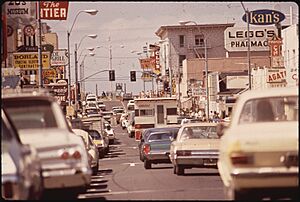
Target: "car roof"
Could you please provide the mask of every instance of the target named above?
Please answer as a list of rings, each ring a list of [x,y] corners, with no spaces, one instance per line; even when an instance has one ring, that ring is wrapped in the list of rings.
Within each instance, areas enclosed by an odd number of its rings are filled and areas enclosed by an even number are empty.
[[[182,126],[182,127],[186,127],[201,126],[216,126],[217,124],[218,123],[204,122],[201,122],[197,123],[187,123]]]

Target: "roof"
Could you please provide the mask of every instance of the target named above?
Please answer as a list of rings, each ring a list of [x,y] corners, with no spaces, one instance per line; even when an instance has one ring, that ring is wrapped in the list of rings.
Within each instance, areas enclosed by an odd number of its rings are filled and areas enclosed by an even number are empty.
[[[162,26],[154,33],[158,36],[161,37],[162,34],[165,30],[170,29],[175,29],[192,28],[198,29],[201,28],[208,28],[225,27],[233,27],[235,23],[228,23],[224,24],[206,24],[190,25],[174,25],[166,26]]]
[[[238,94],[245,89],[243,88],[239,89],[230,89],[226,91],[223,91],[216,94],[219,95],[224,95],[222,96],[230,95],[234,95]]]

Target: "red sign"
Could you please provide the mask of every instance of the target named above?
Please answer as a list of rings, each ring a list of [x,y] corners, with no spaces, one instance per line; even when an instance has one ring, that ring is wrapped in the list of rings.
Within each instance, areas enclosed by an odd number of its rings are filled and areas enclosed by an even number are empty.
[[[67,19],[68,7],[68,1],[41,1],[40,4],[40,19],[51,20],[65,20]]]

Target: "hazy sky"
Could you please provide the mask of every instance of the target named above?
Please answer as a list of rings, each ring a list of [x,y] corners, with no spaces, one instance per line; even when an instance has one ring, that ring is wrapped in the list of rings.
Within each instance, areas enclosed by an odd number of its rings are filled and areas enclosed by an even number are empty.
[[[131,53],[132,49],[141,52],[146,43],[153,43],[158,42],[159,38],[154,34],[160,26],[173,25],[178,25],[179,20],[189,20],[197,22],[198,24],[221,23],[236,23],[236,26],[242,27],[247,25],[242,19],[244,12],[241,2],[202,2],[198,1],[194,2],[161,2],[157,1],[149,2],[126,2],[108,1],[110,2],[97,1],[71,2],[70,0],[69,5],[68,17],[66,21],[53,21],[45,20],[51,27],[53,32],[58,33],[59,43],[59,48],[67,48],[67,30],[70,29],[78,12],[87,9],[96,9],[100,12],[94,16],[84,13],[80,13],[71,32],[70,44],[71,50],[71,65],[72,84],[74,80],[74,44],[79,42],[87,34],[96,34],[99,36],[95,39],[91,39],[87,37],[82,41],[78,54],[84,54],[90,51],[81,51],[86,48],[100,46],[109,47],[108,37],[111,37],[112,51],[112,65],[116,72],[116,83],[126,83],[127,91],[135,93],[139,92],[143,90],[143,82],[139,78],[141,73],[137,73],[137,82],[130,82],[129,73],[130,70],[140,70],[138,59],[138,55]],[[272,9],[283,12],[287,17],[282,24],[290,24],[290,6],[292,6],[293,14],[293,22],[298,24],[299,12],[298,5],[294,2],[261,2],[245,1],[244,6],[250,10],[265,9]],[[95,57],[86,57],[85,62],[85,77],[101,70],[108,69],[109,65],[109,49],[99,48],[94,51]],[[93,77],[91,81],[86,81],[86,91],[95,92],[95,87],[97,83],[99,92],[110,90],[110,83],[108,80],[108,72],[103,72]],[[152,83],[146,83],[146,90],[152,89]],[[119,47],[124,44],[124,48]],[[81,62],[83,57],[78,61]]]

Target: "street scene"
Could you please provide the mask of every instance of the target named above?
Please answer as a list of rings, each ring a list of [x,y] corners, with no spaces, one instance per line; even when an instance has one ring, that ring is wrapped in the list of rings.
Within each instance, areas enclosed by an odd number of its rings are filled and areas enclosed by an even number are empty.
[[[2,186],[1,197],[6,200],[212,200],[299,200],[299,164],[299,134],[298,130],[299,104],[298,76],[299,68],[299,9],[296,2],[115,2],[87,1],[83,2],[69,1],[8,1],[1,3],[1,177]]]

